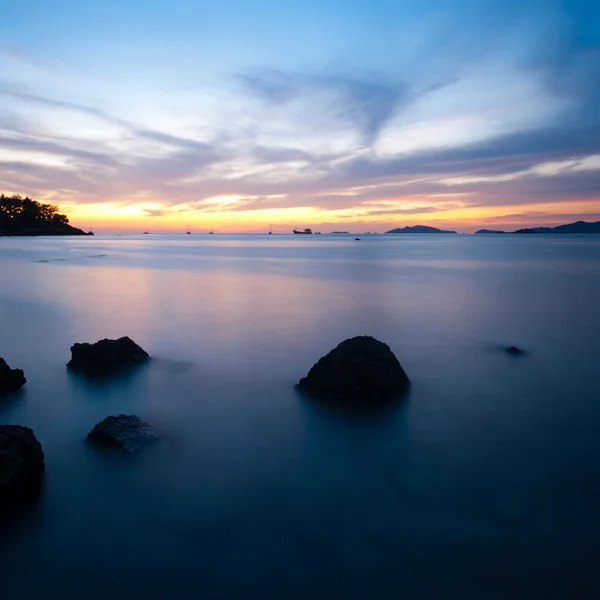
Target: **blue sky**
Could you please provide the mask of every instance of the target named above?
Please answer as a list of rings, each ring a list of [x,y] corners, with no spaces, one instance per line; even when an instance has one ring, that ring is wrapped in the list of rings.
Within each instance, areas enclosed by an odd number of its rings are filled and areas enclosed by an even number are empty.
[[[255,230],[259,224],[292,225],[386,229],[389,225],[424,223],[450,225],[470,231],[480,225],[553,224],[582,218],[600,220],[600,8],[592,2],[356,1],[289,2],[224,0],[219,2],[115,0],[3,0],[0,9],[3,34],[0,46],[0,192],[19,192],[58,203],[76,219],[91,219],[108,228],[151,221],[154,229],[179,227],[182,222],[228,230]]]

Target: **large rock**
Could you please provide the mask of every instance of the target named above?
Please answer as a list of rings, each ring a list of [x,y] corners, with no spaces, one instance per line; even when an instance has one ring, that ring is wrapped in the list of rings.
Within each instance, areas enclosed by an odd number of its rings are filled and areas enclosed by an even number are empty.
[[[0,358],[0,397],[11,393],[17,390],[25,384],[26,380],[23,370],[19,369],[11,369],[4,359]]]
[[[103,339],[94,344],[84,343],[76,343],[71,348],[72,357],[67,366],[72,369],[93,376],[107,376],[149,359],[149,355],[138,345],[128,337],[123,337],[116,340]]]
[[[150,424],[144,421],[137,416],[133,415],[120,415],[108,417],[94,427],[87,437],[89,441],[104,447],[117,449],[132,453],[146,446],[159,441],[160,437]]]
[[[17,425],[0,425],[0,518],[4,515],[7,511],[20,505],[34,497],[40,489],[45,468],[44,455],[40,444],[31,429]]]
[[[395,356],[387,345],[369,336],[359,336],[344,341],[328,354],[320,359],[310,370],[307,376],[300,380],[297,388],[316,398],[352,404],[374,404],[397,398],[407,391],[410,383],[406,374]]]

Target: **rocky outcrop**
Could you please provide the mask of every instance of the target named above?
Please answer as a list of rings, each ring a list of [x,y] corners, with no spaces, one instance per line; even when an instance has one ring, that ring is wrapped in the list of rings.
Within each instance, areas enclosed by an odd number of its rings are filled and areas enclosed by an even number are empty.
[[[131,367],[150,358],[148,354],[138,345],[128,337],[123,337],[116,340],[103,339],[94,344],[84,343],[76,343],[71,348],[72,357],[67,366],[71,369],[81,372],[89,376],[107,376]]]
[[[88,441],[103,447],[116,449],[131,453],[135,452],[144,447],[160,440],[160,437],[151,425],[135,415],[119,415],[108,417],[94,427],[87,437]]]
[[[369,336],[360,336],[346,340],[317,362],[310,370],[307,376],[299,381],[297,388],[315,398],[335,401],[348,404],[374,404],[391,400],[400,396],[408,390],[410,383],[406,374],[389,346]]]
[[[40,490],[45,469],[44,456],[41,445],[31,429],[17,425],[0,425],[0,518],[9,511],[21,505],[34,497]]]
[[[23,386],[27,382],[22,369],[11,369],[4,359],[0,358],[0,397],[14,392]]]

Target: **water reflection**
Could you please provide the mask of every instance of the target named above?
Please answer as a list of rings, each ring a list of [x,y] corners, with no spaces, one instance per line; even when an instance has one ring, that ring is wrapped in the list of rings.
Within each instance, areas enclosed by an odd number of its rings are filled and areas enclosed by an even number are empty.
[[[560,581],[582,581],[590,590],[597,586],[593,563],[600,531],[596,515],[600,486],[593,464],[600,460],[596,375],[600,344],[594,324],[600,322],[600,241],[478,238],[343,241],[179,236],[146,240],[98,237],[92,240],[1,240],[0,355],[25,371],[28,381],[21,394],[0,403],[0,421],[32,426],[43,445],[48,466],[45,494],[31,515],[3,530],[2,581],[7,594],[103,597],[123,593],[164,597],[308,596],[320,592],[331,597],[527,597],[571,590]],[[314,362],[346,338],[367,333],[389,344],[413,382],[409,395],[371,419],[302,398],[293,387]],[[169,434],[174,443],[126,461],[99,453],[84,442],[90,429],[109,414],[138,414]],[[103,383],[67,372],[71,344],[128,335],[152,355],[151,362]],[[525,360],[514,360],[502,350],[513,343],[530,351]]]

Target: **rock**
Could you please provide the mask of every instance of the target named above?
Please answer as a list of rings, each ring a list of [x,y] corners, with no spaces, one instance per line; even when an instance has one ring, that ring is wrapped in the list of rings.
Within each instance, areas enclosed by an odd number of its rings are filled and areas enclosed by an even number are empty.
[[[515,355],[520,355],[524,354],[524,351],[515,346],[511,346],[505,349],[508,354]]]
[[[23,370],[19,369],[11,369],[5,361],[4,359],[0,358],[0,397],[14,392],[24,385],[26,381]]]
[[[159,441],[160,437],[150,424],[144,421],[137,416],[133,415],[120,415],[108,417],[96,425],[88,435],[87,439],[95,444],[109,448],[119,449],[131,453],[135,452],[143,447]]]
[[[7,511],[20,505],[33,498],[40,489],[45,469],[44,456],[41,445],[31,429],[17,425],[0,425],[0,518]]]
[[[67,366],[72,369],[91,376],[107,376],[149,359],[149,355],[129,337],[123,337],[116,340],[103,339],[94,344],[84,343],[76,343],[71,347],[72,357]]]
[[[409,379],[395,356],[387,345],[369,336],[359,336],[344,341],[328,354],[320,359],[310,370],[307,376],[300,380],[297,388],[316,398],[337,401],[349,404],[363,404],[383,402],[397,398],[407,391],[410,384]]]
[[[357,238],[359,237],[355,238],[355,241],[361,241],[361,238]]]

